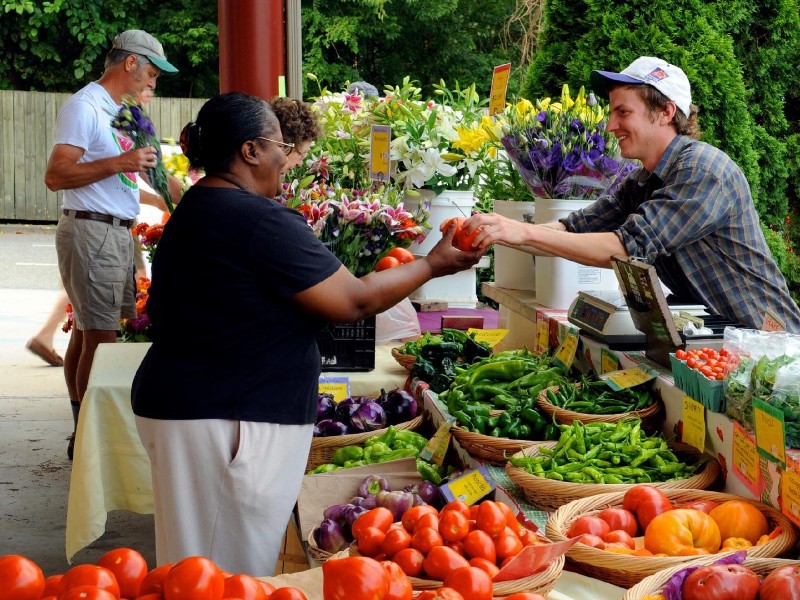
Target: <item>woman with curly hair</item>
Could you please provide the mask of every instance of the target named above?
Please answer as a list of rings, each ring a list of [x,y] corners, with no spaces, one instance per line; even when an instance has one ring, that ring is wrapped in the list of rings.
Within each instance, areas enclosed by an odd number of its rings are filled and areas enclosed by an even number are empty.
[[[289,98],[281,97],[275,97],[270,102],[271,107],[278,119],[284,140],[295,145],[288,157],[287,171],[300,165],[305,158],[312,144],[321,137],[323,132],[315,114],[312,110],[310,104]]]

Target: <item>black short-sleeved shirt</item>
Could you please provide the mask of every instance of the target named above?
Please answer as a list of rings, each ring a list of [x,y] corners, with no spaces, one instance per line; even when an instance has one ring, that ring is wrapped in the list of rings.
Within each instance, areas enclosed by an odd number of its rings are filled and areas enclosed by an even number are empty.
[[[316,417],[317,382],[321,367],[316,335],[324,323],[303,311],[291,297],[332,276],[342,263],[322,246],[300,214],[271,200],[240,190],[194,186],[186,194],[166,226],[152,265],[152,283],[147,307],[153,343],[136,374],[132,390],[133,412],[140,416],[160,419],[190,419],[211,418],[295,424],[312,424]]]

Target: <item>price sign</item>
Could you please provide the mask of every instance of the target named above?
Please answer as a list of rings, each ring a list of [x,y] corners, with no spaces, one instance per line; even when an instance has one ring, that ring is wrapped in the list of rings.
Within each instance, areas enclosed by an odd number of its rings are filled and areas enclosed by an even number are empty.
[[[511,63],[507,63],[494,68],[490,92],[489,115],[491,116],[503,112],[505,107],[507,87],[510,76]]]
[[[771,461],[780,463],[784,467],[786,462],[785,445],[785,431],[784,416],[782,411],[756,398],[753,402],[755,430],[756,443],[759,455]]]
[[[390,175],[390,149],[391,127],[382,125],[372,125],[370,136],[370,179],[382,182],[388,182]]]
[[[447,501],[458,500],[462,501],[469,505],[473,504],[480,500],[496,488],[496,483],[491,477],[485,467],[481,467],[467,473],[442,487],[441,489]]]
[[[628,369],[615,371],[601,375],[600,378],[606,381],[612,389],[619,390],[630,388],[654,379],[656,375],[639,367],[635,367]]]
[[[349,388],[349,378],[345,377],[320,377],[319,379],[318,390],[320,394],[325,393],[331,394],[335,402],[339,402],[350,395]]]
[[[475,341],[482,342],[488,343],[490,347],[494,347],[498,343],[506,336],[509,330],[505,329],[475,329],[471,328],[467,330],[467,334],[475,333]]]
[[[611,351],[605,348],[601,348],[601,374],[608,373],[619,370],[620,366],[619,358]]]
[[[450,443],[451,434],[450,431],[455,420],[452,416],[450,418],[442,422],[439,427],[423,449],[419,452],[419,457],[424,460],[438,464],[443,464],[446,453]]]
[[[579,337],[577,331],[574,329],[570,329],[561,345],[559,347],[554,358],[554,362],[566,373],[570,370],[575,358],[579,341]]]
[[[782,513],[797,525],[800,526],[800,475],[793,470],[785,470],[782,474],[781,479]]]
[[[760,496],[760,487],[761,475],[759,467],[759,458],[754,438],[749,435],[739,423],[734,422],[734,426],[732,446],[732,471],[748,488],[756,497]]]
[[[539,317],[536,322],[537,334],[537,352],[546,352],[549,348],[549,323],[547,319],[543,317]]]
[[[766,309],[764,320],[761,330],[766,332],[783,331],[787,330],[783,322],[771,309]]]
[[[706,427],[705,424],[704,406],[700,403],[688,396],[684,396],[683,400],[682,421],[683,419],[682,440],[683,442],[694,447],[703,453],[705,448]]]

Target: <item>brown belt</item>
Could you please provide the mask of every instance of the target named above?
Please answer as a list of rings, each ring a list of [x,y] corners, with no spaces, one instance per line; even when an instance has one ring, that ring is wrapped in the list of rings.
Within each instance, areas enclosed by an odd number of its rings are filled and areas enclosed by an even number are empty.
[[[63,215],[71,216],[77,219],[84,219],[98,221],[118,226],[129,228],[134,224],[134,220],[131,219],[127,220],[101,213],[63,209]]]

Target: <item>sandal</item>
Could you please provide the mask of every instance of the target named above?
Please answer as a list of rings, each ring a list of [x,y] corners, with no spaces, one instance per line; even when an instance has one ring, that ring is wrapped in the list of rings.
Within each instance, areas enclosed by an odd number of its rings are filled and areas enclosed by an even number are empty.
[[[63,366],[64,362],[62,357],[53,349],[49,349],[43,344],[35,338],[31,338],[26,345],[26,349],[33,353],[52,366]]]
[[[75,431],[68,438],[68,442],[67,455],[69,460],[72,461],[73,459],[75,439]]]

